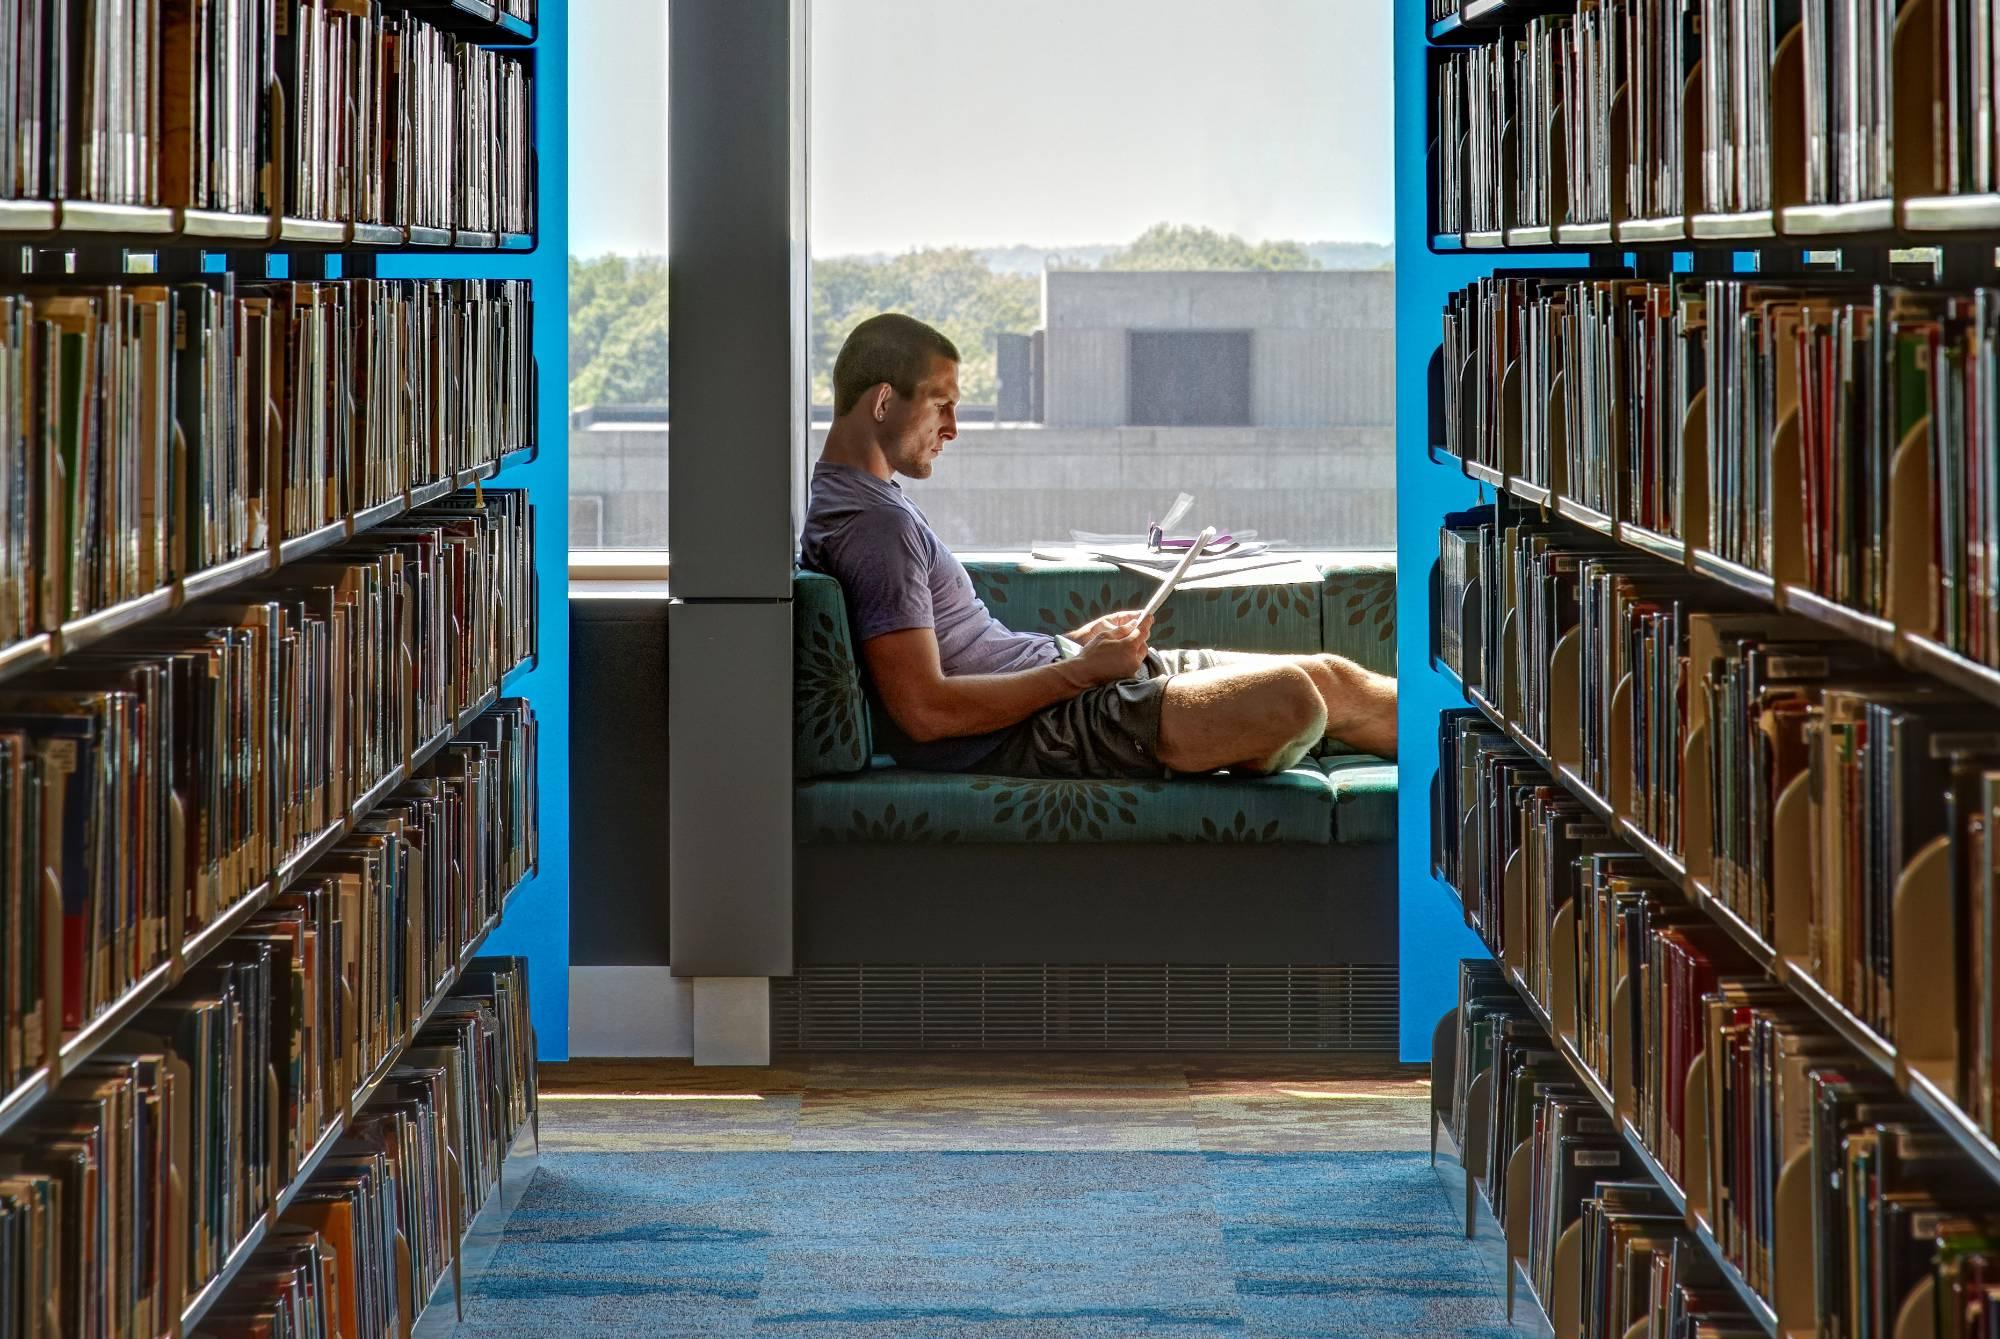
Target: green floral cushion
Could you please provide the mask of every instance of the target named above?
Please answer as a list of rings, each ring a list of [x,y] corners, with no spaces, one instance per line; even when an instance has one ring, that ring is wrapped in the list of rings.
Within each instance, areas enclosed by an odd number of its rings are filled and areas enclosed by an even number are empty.
[[[795,834],[801,842],[828,844],[867,842],[917,843],[1186,842],[1327,844],[1334,836],[1335,792],[1320,768],[1310,762],[1285,773],[1265,778],[1179,778],[1166,782],[1034,780],[892,769],[802,783],[795,789]]]
[[[869,713],[860,685],[842,594],[833,579],[801,570],[794,586],[795,678],[795,776],[812,780],[798,788],[798,830],[801,841],[1271,841],[1357,844],[1395,839],[1396,765],[1325,744],[1319,757],[1278,778],[1179,779],[1169,783],[1024,781],[898,771],[873,750]],[[1326,565],[1319,587],[1282,585],[1181,593],[1169,601],[1155,627],[1158,644],[1288,652],[1329,649],[1384,673],[1394,671],[1394,555],[1368,554]],[[1111,566],[984,560],[967,563],[977,590],[997,616],[1013,628],[1067,632],[1104,613],[1142,604],[1149,581]]]
[[[1349,658],[1379,673],[1394,674],[1396,669],[1396,570],[1394,553],[1353,554],[1351,560],[1323,563],[1322,606],[1322,637],[1320,649]]]
[[[1318,766],[1324,771],[1335,799],[1334,840],[1344,846],[1395,841],[1397,832],[1398,764],[1370,755],[1354,754],[1317,759]]]
[[[1168,650],[1195,647],[1297,654],[1321,649],[1320,591],[1316,584],[1303,582],[1176,592],[1156,616],[1152,643]],[[1015,630],[1066,634],[1103,614],[1142,607],[1154,585],[1151,579],[1108,564],[1071,564],[1026,560],[974,560],[966,564],[978,595],[998,619]]]
[[[800,570],[794,580],[794,775],[801,778],[856,773],[869,767],[872,747],[869,717],[857,670],[844,599],[836,579]]]

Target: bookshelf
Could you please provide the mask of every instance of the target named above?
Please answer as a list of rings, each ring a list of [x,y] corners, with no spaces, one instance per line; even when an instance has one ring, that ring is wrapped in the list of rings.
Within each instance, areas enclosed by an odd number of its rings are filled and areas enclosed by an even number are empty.
[[[461,1276],[461,1246],[482,1221],[507,1210],[505,1165],[534,1156],[536,1054],[566,1055],[566,408],[556,370],[565,365],[564,15],[514,0],[211,0],[204,12],[238,44],[235,87],[208,81],[215,51],[185,42],[186,7],[70,54],[69,78],[120,76],[112,97],[75,113],[66,183],[33,177],[10,134],[0,213],[0,340],[7,439],[37,444],[0,462],[0,859],[6,949],[0,975],[0,1283],[11,1324],[49,1333],[247,1334],[268,1306],[317,1307],[362,1272],[379,1277],[362,1329],[409,1334]],[[76,1227],[101,1200],[125,1226],[119,1258],[67,1275],[95,1246]],[[312,62],[338,48],[352,86],[316,120],[295,90],[326,88]],[[41,46],[8,73],[5,108],[59,59]],[[204,165],[198,181],[171,181],[181,149]],[[60,12],[58,0],[24,0],[25,23]],[[308,55],[290,41],[310,29],[326,42]],[[391,1221],[395,1248],[358,1230]],[[293,207],[294,183],[328,207]]]
[[[1927,0],[1837,9],[1807,0],[1773,33],[1770,8],[1718,0],[1646,5],[1439,6],[1398,15],[1399,541],[1404,582],[1402,859],[1404,1056],[1429,1056],[1466,1184],[1469,1232],[1483,1219],[1554,1334],[1622,1333],[1576,1311],[1604,1222],[1662,1223],[1654,1268],[1726,1304],[1727,1325],[1775,1336],[1857,1331],[1920,1339],[1963,1323],[1959,1269],[1981,1270],[2000,1181],[1991,1081],[1990,856],[1983,764],[2000,721],[2000,659],[1992,631],[1995,439],[1964,398],[1985,378],[2000,229],[1993,148],[1953,62],[1991,48],[1967,6]],[[1625,1185],[1586,1190],[1580,1220],[1532,1225],[1509,1183],[1529,1143],[1495,1127],[1511,1063],[1557,1086],[1541,1108]],[[1848,1157],[1879,1137],[1908,1162],[1840,1164],[1882,1203],[1938,1209],[1849,1295],[1838,1245],[1882,1226],[1832,1200],[1797,1139],[1807,1090],[1816,1156]],[[1861,104],[1820,96],[1829,44],[1846,44],[1874,84]],[[1466,1069],[1461,1057],[1505,1034],[1512,1059]],[[1592,36],[1618,35],[1643,68],[1620,68]]]

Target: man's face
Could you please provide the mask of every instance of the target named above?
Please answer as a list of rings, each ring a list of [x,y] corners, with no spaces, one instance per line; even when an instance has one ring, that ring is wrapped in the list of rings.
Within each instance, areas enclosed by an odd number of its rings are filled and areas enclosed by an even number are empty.
[[[912,397],[906,399],[891,389],[887,396],[883,424],[883,451],[894,472],[915,479],[927,479],[946,442],[956,437],[956,406],[959,396],[957,363],[941,356],[933,356],[928,374],[919,382]]]

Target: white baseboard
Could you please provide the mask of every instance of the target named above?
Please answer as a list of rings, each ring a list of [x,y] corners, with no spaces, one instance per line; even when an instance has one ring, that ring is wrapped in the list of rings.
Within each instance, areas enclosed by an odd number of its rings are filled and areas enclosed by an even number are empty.
[[[573,1058],[636,1058],[691,1057],[694,1053],[693,978],[675,978],[668,966],[599,966],[570,968],[570,1048]]]

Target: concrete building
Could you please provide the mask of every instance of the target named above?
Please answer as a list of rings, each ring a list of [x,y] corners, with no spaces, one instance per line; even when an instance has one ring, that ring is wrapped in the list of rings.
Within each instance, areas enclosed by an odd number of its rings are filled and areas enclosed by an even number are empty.
[[[1009,421],[970,406],[932,480],[906,485],[949,544],[966,549],[1011,548],[1068,539],[1072,530],[1137,532],[1185,490],[1198,499],[1191,522],[1258,531],[1264,538],[1316,549],[1388,547],[1394,539],[1393,272],[1386,271],[1236,273],[1050,271],[1043,281],[1043,322],[1027,350],[1002,351],[1002,375],[1033,379],[1025,394],[1003,383],[1001,406],[1041,421]],[[654,546],[663,527],[665,426],[581,410],[572,431],[572,532],[581,546],[596,534],[607,547]],[[826,431],[822,422],[812,430],[815,455]]]

